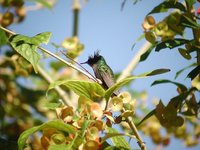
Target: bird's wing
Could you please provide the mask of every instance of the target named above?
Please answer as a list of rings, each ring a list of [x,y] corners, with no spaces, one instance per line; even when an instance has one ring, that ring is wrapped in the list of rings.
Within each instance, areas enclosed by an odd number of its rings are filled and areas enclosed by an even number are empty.
[[[113,75],[112,71],[111,73],[109,69],[103,66],[99,68],[103,70],[101,70],[99,71],[100,75],[102,79],[101,79],[107,88],[111,87],[115,82],[114,83]]]
[[[114,84],[115,84],[113,72],[111,71],[112,70],[105,67],[101,68],[103,67],[100,68],[103,70],[99,71],[100,73],[100,75],[102,79],[100,80],[103,82],[103,86],[107,89],[109,88]],[[118,91],[114,91],[113,94],[117,96],[120,92]]]

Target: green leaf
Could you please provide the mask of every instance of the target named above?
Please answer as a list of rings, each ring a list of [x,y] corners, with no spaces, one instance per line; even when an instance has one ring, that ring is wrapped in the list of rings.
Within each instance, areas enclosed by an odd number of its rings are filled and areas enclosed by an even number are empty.
[[[1,29],[0,30],[0,38],[1,36],[0,41],[0,47],[5,44],[6,44],[8,40],[6,35],[4,31]]]
[[[197,0],[185,0],[189,6],[189,8],[192,8],[193,4],[195,4]]]
[[[130,150],[131,148],[127,142],[123,137],[119,135],[120,136],[117,136],[111,137],[111,140],[114,146],[119,147],[121,149],[126,149]],[[107,129],[105,129],[109,132],[107,133],[113,134],[113,133],[117,134],[118,133],[116,129],[107,127]]]
[[[176,73],[175,79],[184,71],[189,68],[193,67],[197,65],[196,63],[192,63],[192,64],[180,70]]]
[[[11,36],[9,40],[11,41],[9,42],[16,43],[19,45],[24,44],[28,44],[38,46],[43,43],[46,44],[48,43],[51,36],[51,32],[43,32],[41,33],[36,35],[32,37],[30,37],[23,35],[18,34]]]
[[[157,45],[153,44],[152,44],[150,48],[143,54],[142,54],[140,58],[140,62],[145,61],[148,57],[152,51],[155,47]]]
[[[19,34],[11,36],[9,39],[10,43],[14,49],[28,61],[32,64],[35,71],[37,74],[37,65],[40,58],[40,56],[36,51],[39,45],[43,43],[47,44],[51,35],[51,33],[49,32],[44,32],[32,37],[25,36],[23,35],[19,35]]]
[[[11,43],[10,43],[15,50],[28,61],[31,63],[36,73],[38,72],[37,65],[39,61],[40,57],[40,55],[36,52],[37,46],[24,43],[22,45],[21,43],[19,44],[11,41]]]
[[[168,10],[168,9],[172,8],[176,8],[180,10],[185,12],[186,11],[185,7],[182,3],[176,2],[165,1],[163,2],[157,6],[152,9],[148,14],[149,15],[154,13],[167,12]]]
[[[138,127],[139,126],[146,120],[155,114],[156,110],[157,109],[154,109],[148,113],[136,126]]]
[[[48,103],[44,104],[44,108],[45,107],[49,109],[54,110],[63,104],[59,103],[47,102]]]
[[[50,85],[48,90],[49,90],[56,87],[56,86],[63,85],[67,87],[71,90],[75,92],[77,95],[82,96],[83,96],[92,100],[101,98],[104,96],[105,90],[98,84],[94,82],[93,83],[91,82],[76,80],[65,80],[61,81],[57,81],[51,84]]]
[[[188,17],[184,15],[181,15],[180,22],[180,23],[182,26],[191,28],[196,29],[200,28],[200,25]]]
[[[31,38],[31,44],[38,45],[43,44],[41,43],[47,44],[49,41],[52,34],[51,32],[43,32],[41,33],[36,35]]]
[[[195,89],[196,91],[196,88],[192,88],[190,89],[189,90],[184,92],[177,96],[172,98],[169,103],[168,105],[171,103],[173,105],[177,108],[180,108],[178,107],[183,105],[181,105],[184,100],[186,99],[189,94],[191,94],[191,91],[192,93]]]
[[[153,71],[141,74],[142,75],[128,77],[124,79],[123,80],[118,82],[119,83],[116,83],[107,90],[106,90],[104,98],[105,96],[106,100],[108,100],[110,96],[111,96],[113,92],[117,90],[123,86],[129,83],[135,79],[140,78],[144,78],[144,77],[156,75],[168,72],[171,70],[168,69],[156,69],[158,70],[153,70]]]
[[[192,79],[190,80],[193,80],[196,76],[200,74],[200,65],[196,67],[186,76]]]
[[[28,129],[21,134],[18,140],[18,146],[19,150],[22,150],[26,143],[26,141],[30,135],[31,135],[36,132],[41,130],[47,127],[55,128],[59,130],[64,132],[71,133],[75,134],[77,132],[75,128],[72,126],[68,124],[63,123],[63,121],[59,120],[53,120],[55,121],[50,121],[38,126],[33,127],[29,129]]]
[[[180,46],[189,42],[192,42],[190,40],[182,39],[176,38],[178,39],[169,40],[159,43],[156,47],[155,51],[160,51],[161,49],[170,48],[170,49]]]
[[[162,80],[157,80],[152,83],[151,86],[159,84],[167,83],[171,83],[177,86],[182,90],[180,91],[187,91],[187,87],[186,89],[185,85],[181,84],[182,83],[175,82],[168,80],[164,79],[160,79]]]
[[[148,73],[143,74],[147,76],[152,76],[160,74],[166,73],[170,71],[170,69],[157,69],[155,70],[154,70]]]
[[[191,59],[191,56],[189,52],[188,51],[188,50],[182,48],[178,48],[179,53],[186,59],[189,60]]]
[[[73,140],[69,145],[70,147],[68,148],[73,150],[75,149],[78,149],[80,145],[84,142],[84,138],[79,134],[76,134],[75,138]]]

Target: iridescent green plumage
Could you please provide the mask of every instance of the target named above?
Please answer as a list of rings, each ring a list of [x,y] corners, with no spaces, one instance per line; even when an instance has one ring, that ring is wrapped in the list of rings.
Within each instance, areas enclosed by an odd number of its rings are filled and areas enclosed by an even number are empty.
[[[114,77],[112,69],[108,66],[104,58],[102,57],[104,56],[99,55],[99,53],[97,52],[93,55],[95,56],[90,56],[88,59],[85,63],[86,63],[91,66],[93,70],[96,77],[97,78],[101,80],[102,81],[102,85],[104,89],[108,89],[110,87],[115,83],[114,81]],[[116,95],[117,95],[120,93],[116,91],[116,92],[113,93]]]

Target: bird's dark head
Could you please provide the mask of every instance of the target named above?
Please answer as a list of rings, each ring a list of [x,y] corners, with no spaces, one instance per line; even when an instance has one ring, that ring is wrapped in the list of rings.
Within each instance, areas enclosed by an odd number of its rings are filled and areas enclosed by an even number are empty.
[[[91,67],[95,64],[97,64],[100,60],[104,59],[99,53],[99,51],[98,51],[94,53],[94,55],[89,56],[88,60],[85,62],[80,64],[87,64],[91,66]]]

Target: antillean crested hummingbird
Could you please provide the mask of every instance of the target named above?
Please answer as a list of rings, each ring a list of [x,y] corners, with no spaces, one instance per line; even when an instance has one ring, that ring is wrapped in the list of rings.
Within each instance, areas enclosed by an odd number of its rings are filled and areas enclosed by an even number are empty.
[[[93,70],[96,77],[97,78],[102,81],[102,86],[104,89],[108,89],[110,87],[115,83],[114,79],[114,75],[112,70],[107,64],[103,56],[99,55],[99,51],[95,52],[93,56],[89,56],[88,60],[85,62],[80,64],[87,64],[91,67],[92,67]],[[119,91],[116,91],[112,94],[116,96],[119,94]]]

